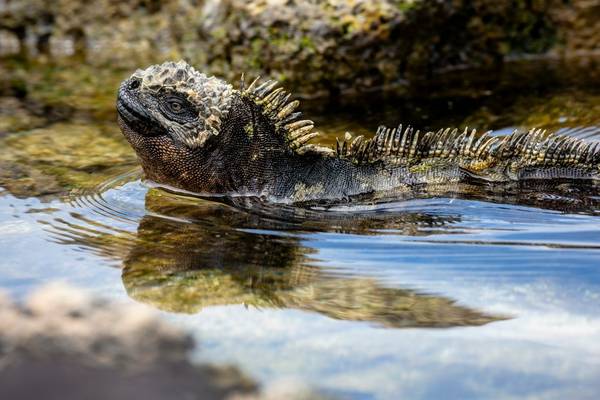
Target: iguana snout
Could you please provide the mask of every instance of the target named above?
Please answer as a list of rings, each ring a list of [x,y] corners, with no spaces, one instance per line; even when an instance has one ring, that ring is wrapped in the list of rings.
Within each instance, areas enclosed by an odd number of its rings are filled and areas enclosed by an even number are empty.
[[[119,89],[117,101],[117,109],[120,123],[122,127],[126,127],[126,131],[134,131],[138,134],[145,136],[158,136],[166,134],[167,130],[157,122],[148,109],[144,105],[140,98],[139,88],[141,83],[139,78],[133,77],[124,81],[121,85]]]

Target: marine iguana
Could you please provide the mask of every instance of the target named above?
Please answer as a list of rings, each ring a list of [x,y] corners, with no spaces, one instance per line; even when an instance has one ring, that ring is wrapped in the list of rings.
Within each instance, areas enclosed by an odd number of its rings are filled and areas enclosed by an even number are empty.
[[[290,101],[290,96],[271,79],[261,83],[256,80],[246,87],[243,77],[239,90],[221,79],[206,76],[181,60],[152,66],[144,70],[138,70],[120,85],[117,102],[118,120],[123,133],[136,152],[147,177],[155,182],[192,192],[206,194],[235,194],[263,196],[276,201],[297,202],[329,200],[342,201],[355,196],[382,193],[405,193],[418,186],[454,184],[473,179],[495,184],[533,180],[600,180],[600,147],[598,143],[588,143],[573,137],[548,133],[542,130],[517,131],[505,136],[496,136],[471,130],[446,129],[424,132],[400,125],[395,128],[380,127],[372,139],[347,135],[333,149],[306,143],[316,136],[312,121],[300,119],[297,100]]]

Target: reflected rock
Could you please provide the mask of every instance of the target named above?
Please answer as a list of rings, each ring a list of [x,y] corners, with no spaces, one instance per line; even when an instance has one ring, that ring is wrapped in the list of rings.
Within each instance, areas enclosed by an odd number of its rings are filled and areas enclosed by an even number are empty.
[[[482,325],[506,318],[483,313],[457,304],[447,297],[421,294],[411,290],[383,287],[375,279],[361,278],[340,278],[320,276],[319,271],[311,268],[291,268],[287,270],[273,270],[258,268],[253,271],[226,271],[210,269],[170,271],[163,269],[136,271],[130,268],[124,270],[123,281],[128,293],[132,298],[163,310],[172,312],[195,313],[201,311],[204,307],[241,304],[261,308],[288,308],[320,313],[333,319],[370,322],[383,327],[392,328],[473,326]]]
[[[322,280],[306,286],[300,286],[279,296],[285,306],[289,308],[296,308],[320,313],[335,319],[357,321],[365,321],[389,328],[432,327],[477,326],[504,319],[505,317],[495,316],[455,304],[453,300],[442,296],[426,295],[410,290],[384,287],[373,279],[357,278],[337,279],[331,278]]]

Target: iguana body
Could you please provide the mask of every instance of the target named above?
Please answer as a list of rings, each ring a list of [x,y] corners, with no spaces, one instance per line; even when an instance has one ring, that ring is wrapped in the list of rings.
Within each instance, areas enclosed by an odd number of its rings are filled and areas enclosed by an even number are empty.
[[[409,192],[413,188],[424,185],[447,185],[470,179],[479,179],[490,182],[511,182],[532,179],[573,179],[600,180],[600,148],[598,144],[536,130],[499,137],[467,130],[447,129],[434,132],[421,132],[408,128],[379,128],[373,139],[353,138],[347,136],[334,150],[306,143],[315,136],[312,121],[300,120],[300,113],[295,112],[298,104],[271,80],[258,85],[256,80],[248,87],[237,90],[225,82],[199,73],[184,62],[169,62],[137,72],[121,85],[117,105],[122,131],[138,154],[147,177],[157,182],[195,193],[212,194],[243,194],[263,196],[279,201],[341,200],[360,195],[396,192]]]

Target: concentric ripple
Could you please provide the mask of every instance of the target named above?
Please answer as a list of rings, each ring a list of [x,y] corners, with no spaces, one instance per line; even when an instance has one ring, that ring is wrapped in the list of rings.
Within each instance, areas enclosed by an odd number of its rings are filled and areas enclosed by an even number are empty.
[[[147,188],[141,181],[142,173],[141,169],[137,168],[126,173],[118,175],[90,189],[80,189],[72,191],[69,197],[68,202],[72,207],[90,211],[102,217],[124,222],[137,223],[144,213],[143,196]]]
[[[74,190],[60,207],[60,211],[52,214],[52,218],[42,218],[38,221],[44,225],[52,240],[57,243],[74,246],[80,251],[87,251],[105,258],[118,265],[137,240],[136,235],[137,225],[145,213],[144,198],[148,189],[141,180],[141,170],[137,168],[124,174],[118,175],[93,188]]]

